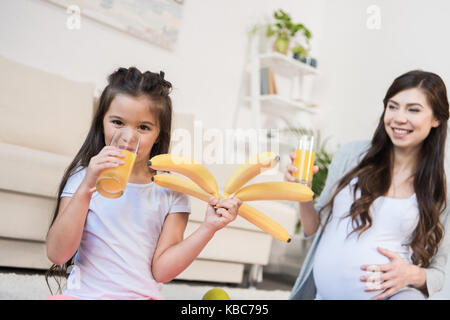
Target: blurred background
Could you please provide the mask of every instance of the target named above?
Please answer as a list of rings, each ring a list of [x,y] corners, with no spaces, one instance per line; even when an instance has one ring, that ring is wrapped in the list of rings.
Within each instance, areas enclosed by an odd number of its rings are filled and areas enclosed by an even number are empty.
[[[106,84],[107,76],[117,68],[135,66],[142,71],[165,72],[165,78],[173,84],[174,127],[187,129],[194,134],[195,123],[201,123],[203,129],[277,129],[276,141],[282,160],[276,171],[259,179],[282,179],[289,153],[295,149],[296,133],[306,129],[314,131],[324,143],[323,157],[330,160],[339,146],[349,141],[370,139],[383,109],[382,101],[388,87],[397,76],[416,68],[437,73],[448,86],[450,79],[450,45],[444,36],[450,29],[450,2],[443,0],[318,0],[314,1],[300,0],[209,0],[104,0],[86,1],[44,0],[2,0],[0,4],[0,142],[3,150],[0,154],[0,211],[3,219],[0,228],[0,265],[6,268],[45,270],[49,265],[45,252],[45,237],[50,221],[57,187],[63,171],[84,140],[96,101]],[[245,221],[235,221],[208,246],[190,270],[180,276],[180,280],[231,283],[244,286],[258,286],[271,276],[281,280],[280,287],[289,288],[298,273],[310,243],[299,235],[298,209],[290,203],[264,202],[256,206],[281,223],[295,238],[289,246],[272,238]],[[187,234],[202,220],[204,204],[194,202],[192,207],[200,213],[192,216]],[[231,172],[229,167],[210,164],[219,182]],[[229,271],[223,279],[207,272],[213,267]],[[234,238],[233,254],[219,243]],[[282,27],[287,23],[289,37],[284,37]]]

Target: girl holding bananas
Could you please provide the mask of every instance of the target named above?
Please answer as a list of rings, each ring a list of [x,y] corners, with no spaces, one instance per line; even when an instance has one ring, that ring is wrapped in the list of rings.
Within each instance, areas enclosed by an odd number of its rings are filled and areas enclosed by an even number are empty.
[[[235,219],[241,200],[234,198],[219,200],[210,196],[203,224],[188,237],[183,239],[190,209],[189,197],[185,194],[167,189],[153,183],[152,179],[156,172],[147,165],[151,157],[168,152],[171,132],[172,104],[169,96],[172,86],[164,77],[164,73],[141,72],[135,67],[119,69],[109,76],[108,83],[101,96],[90,130],[82,147],[68,168],[61,182],[54,217],[47,235],[47,255],[54,264],[49,271],[65,274],[69,266],[73,265],[67,282],[68,286],[62,295],[50,297],[54,299],[160,299],[160,283],[170,281],[190,265],[217,231]],[[96,190],[96,182],[102,170],[123,165],[123,157],[118,148],[108,145],[115,132],[125,127],[138,132],[140,139],[139,147],[126,189],[122,196],[113,200],[102,197]]]
[[[444,168],[444,158],[449,108],[445,84],[437,74],[421,71],[411,71],[396,78],[388,90],[384,99],[384,109],[371,142],[360,141],[346,144],[336,153],[330,166],[326,185],[315,206],[310,202],[300,202],[300,218],[305,236],[315,238],[291,294],[291,299],[423,299],[442,289],[445,269],[450,243],[449,235],[445,230],[448,215],[446,178]],[[289,181],[294,181],[295,166],[289,164],[284,178]],[[296,157],[292,152],[291,159]]]

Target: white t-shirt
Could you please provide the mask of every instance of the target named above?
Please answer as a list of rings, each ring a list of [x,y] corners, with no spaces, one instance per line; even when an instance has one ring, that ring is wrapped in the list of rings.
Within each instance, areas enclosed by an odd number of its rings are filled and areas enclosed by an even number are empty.
[[[313,274],[317,290],[316,299],[370,299],[383,291],[364,291],[366,283],[360,280],[361,275],[369,275],[361,269],[361,265],[370,265],[387,264],[391,261],[378,251],[377,246],[399,254],[410,263],[412,250],[407,245],[410,241],[413,232],[417,225],[419,218],[419,211],[415,194],[406,199],[399,199],[387,197],[379,197],[373,202],[370,212],[372,219],[372,226],[358,238],[359,232],[352,233],[347,239],[348,234],[353,230],[351,217],[346,217],[354,200],[353,191],[357,178],[355,178],[349,185],[339,192],[334,201],[332,213],[328,224],[325,229],[317,249],[313,269]],[[360,189],[355,196],[360,197]]]
[[[83,232],[81,242],[74,260],[74,265],[67,282],[67,290],[62,294],[84,299],[161,299],[160,286],[154,279],[151,272],[151,262],[167,213],[184,212],[190,213],[190,201],[187,195],[164,188],[153,183],[145,184],[138,184],[128,183],[123,195],[116,199],[108,199],[95,192],[92,197],[89,206],[89,210]],[[87,169],[80,168],[69,179],[60,197],[72,197],[84,178]]]

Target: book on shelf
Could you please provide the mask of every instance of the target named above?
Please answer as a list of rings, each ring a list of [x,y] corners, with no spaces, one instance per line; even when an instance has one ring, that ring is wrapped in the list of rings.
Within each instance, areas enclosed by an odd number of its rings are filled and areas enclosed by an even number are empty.
[[[261,95],[265,95],[272,94],[270,95],[277,94],[277,92],[274,74],[271,68],[265,67],[267,68],[262,68],[260,71],[260,76],[261,82],[260,87]]]
[[[277,90],[276,87],[274,74],[270,68],[269,69],[269,94],[277,94]]]

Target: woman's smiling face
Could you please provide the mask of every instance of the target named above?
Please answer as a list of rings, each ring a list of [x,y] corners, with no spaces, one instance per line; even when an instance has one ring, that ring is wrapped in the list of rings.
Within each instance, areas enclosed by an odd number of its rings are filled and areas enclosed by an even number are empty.
[[[439,122],[434,116],[432,108],[429,104],[425,95],[421,89],[417,88],[413,88],[401,91],[394,96],[388,101],[384,117],[384,121],[385,129],[392,142],[395,147],[408,149],[418,147],[426,139],[432,127],[439,127]]]

